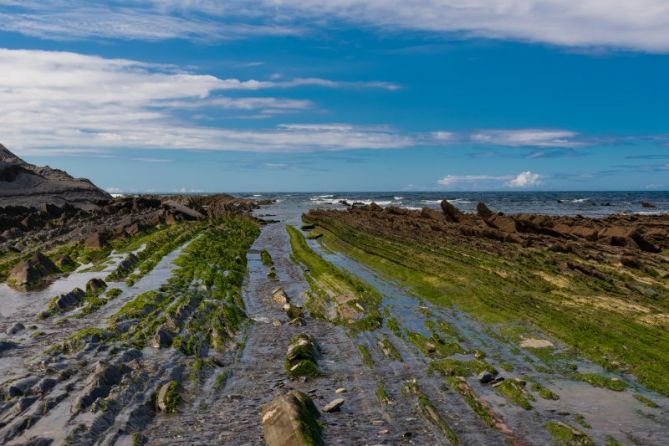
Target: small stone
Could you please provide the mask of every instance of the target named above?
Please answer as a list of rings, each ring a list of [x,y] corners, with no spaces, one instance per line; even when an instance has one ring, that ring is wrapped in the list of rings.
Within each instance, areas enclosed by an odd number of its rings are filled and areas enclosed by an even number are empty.
[[[372,425],[376,426],[380,426],[386,423],[382,420],[373,420],[372,423]]]
[[[429,353],[435,353],[437,348],[436,345],[430,342],[426,342],[425,345],[425,347],[428,352]]]
[[[380,431],[379,430],[379,435],[386,435],[390,432],[389,429],[384,429]]]
[[[345,393],[347,392],[347,389],[342,387],[338,388],[337,388],[335,392],[338,394]]]
[[[341,408],[345,401],[345,399],[341,398],[339,398],[332,401],[325,406],[323,408],[323,412],[329,413],[334,412],[340,411]]]
[[[495,379],[494,378],[493,374],[487,371],[482,371],[477,377],[479,381],[483,384],[487,384],[493,381]]]

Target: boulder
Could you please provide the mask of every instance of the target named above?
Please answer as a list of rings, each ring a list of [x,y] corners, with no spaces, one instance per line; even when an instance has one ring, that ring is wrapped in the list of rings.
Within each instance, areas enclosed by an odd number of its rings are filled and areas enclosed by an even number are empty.
[[[0,340],[0,356],[5,352],[9,350],[13,349],[17,347],[17,344],[13,342]]]
[[[319,355],[319,349],[314,339],[310,336],[304,333],[296,336],[292,339],[287,351],[285,365],[287,372],[293,377],[305,376],[310,377],[318,376],[320,374],[317,363]]]
[[[656,208],[656,205],[652,203],[646,201],[642,201],[641,204],[642,207],[645,208],[650,208],[652,209]]]
[[[494,214],[483,202],[479,202],[477,205],[477,212],[478,216],[486,220],[492,217]]]
[[[30,259],[20,262],[9,271],[8,282],[17,287],[22,288],[28,288],[38,285],[42,280],[46,276],[57,271],[57,268],[50,259],[38,251]]]
[[[13,335],[17,334],[22,331],[25,330],[25,326],[22,323],[18,322],[14,324],[5,332],[9,335]]]
[[[7,392],[10,397],[14,397],[19,396],[26,395],[31,387],[38,383],[39,378],[32,376],[27,378],[21,379],[14,382],[7,388]]]
[[[93,278],[87,282],[86,287],[86,293],[90,295],[97,296],[101,293],[107,288],[107,284],[104,280],[97,278]]]
[[[170,212],[167,212],[165,216],[165,223],[168,225],[173,225],[177,223],[177,221],[174,214]]]
[[[59,269],[66,271],[75,269],[77,267],[77,263],[68,255],[63,255],[56,259],[56,265],[57,265]]]
[[[275,288],[272,292],[272,297],[275,302],[281,305],[285,305],[290,303],[290,300],[284,289],[281,287],[277,287],[279,288]]]
[[[155,334],[151,340],[151,346],[156,349],[160,349],[162,348],[171,346],[173,337],[169,331],[163,327],[158,327]]]
[[[84,239],[84,244],[86,248],[95,250],[104,248],[106,237],[104,233],[98,232],[94,232]]]
[[[459,222],[463,215],[461,211],[459,210],[449,202],[446,200],[442,200],[441,204],[441,208],[444,215],[447,221],[456,223]]]
[[[175,412],[177,407],[181,401],[181,397],[178,390],[178,383],[175,381],[171,381],[162,385],[159,390],[156,399],[156,405],[158,410],[162,412],[169,413]]]
[[[135,223],[125,227],[124,230],[125,234],[129,236],[133,236],[139,233],[141,229],[140,224],[135,222]]]
[[[84,291],[79,288],[76,288],[68,293],[66,293],[58,296],[55,301],[55,305],[58,309],[63,310],[67,310],[79,306],[83,301],[86,295]]]
[[[263,406],[261,416],[264,437],[266,446],[320,446],[324,444],[322,437],[322,428],[319,422],[320,414],[310,397],[300,391],[294,390],[284,395],[280,396]]]
[[[294,305],[293,305],[289,303],[283,306],[283,308],[287,315],[289,319],[303,318],[304,314],[304,311],[302,307]]]

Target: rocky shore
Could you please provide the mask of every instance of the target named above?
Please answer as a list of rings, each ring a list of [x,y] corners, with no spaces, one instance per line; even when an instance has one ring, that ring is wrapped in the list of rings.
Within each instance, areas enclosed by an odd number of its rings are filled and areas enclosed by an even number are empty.
[[[292,446],[330,444],[353,445],[578,445],[663,444],[669,425],[669,334],[669,216],[620,215],[600,219],[501,214],[480,203],[475,214],[465,214],[444,200],[440,210],[355,205],[346,210],[312,210],[302,217],[298,208],[228,196],[147,195],[112,198],[85,181],[25,164],[4,149],[2,182],[35,186],[32,193],[15,194],[0,211],[0,443],[11,445],[127,445],[206,444]]]

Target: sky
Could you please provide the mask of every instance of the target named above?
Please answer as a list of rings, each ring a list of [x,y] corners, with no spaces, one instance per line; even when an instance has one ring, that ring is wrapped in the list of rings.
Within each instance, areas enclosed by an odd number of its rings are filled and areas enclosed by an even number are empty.
[[[0,0],[0,143],[31,163],[61,168],[78,177],[86,177],[110,192],[446,191],[551,190],[669,190],[669,1],[659,0],[117,0]]]

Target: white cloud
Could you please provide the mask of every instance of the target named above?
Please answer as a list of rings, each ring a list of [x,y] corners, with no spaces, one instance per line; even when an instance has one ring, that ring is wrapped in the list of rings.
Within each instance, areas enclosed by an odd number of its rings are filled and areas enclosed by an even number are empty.
[[[54,0],[30,1],[19,2],[2,0],[0,4],[0,20],[3,24],[3,31],[12,31],[35,37],[62,40],[102,38],[155,41],[178,38],[205,41],[217,41],[262,35],[267,36],[298,35],[303,31],[296,25],[286,26],[276,23],[250,23],[249,19],[239,20],[229,20],[224,23],[200,14],[174,14],[159,5],[160,1],[150,2],[130,0],[119,3],[114,1]],[[199,2],[188,2],[195,8]]]
[[[467,183],[480,183],[489,182],[509,180],[508,176],[475,175],[449,175],[437,181],[437,183],[443,186],[450,186],[458,184]]]
[[[475,143],[491,145],[498,145],[516,147],[526,147],[524,146],[551,148],[561,147],[562,148],[569,148],[580,147],[585,145],[583,141],[576,139],[580,136],[574,132],[562,130],[526,129],[500,130],[498,129],[480,131],[473,133],[470,137],[471,141]]]
[[[540,175],[529,171],[525,171],[520,173],[506,184],[510,187],[516,187],[518,188],[534,186],[540,183]]]
[[[540,184],[541,175],[529,171],[525,171],[515,175],[449,175],[437,181],[440,186],[455,186],[462,185],[488,187],[490,186],[499,187],[522,188],[535,186]]]
[[[432,138],[436,141],[443,142],[450,141],[454,138],[454,134],[453,132],[445,131],[436,131],[431,133]]]
[[[121,59],[113,59],[63,52],[0,49],[0,134],[5,144],[22,153],[57,149],[59,153],[73,153],[118,148],[136,148],[263,151],[332,150],[370,148],[397,148],[414,145],[413,139],[386,128],[332,125],[328,126],[309,126],[289,125],[261,130],[249,130],[198,126],[182,116],[185,112],[217,107],[232,110],[256,111],[267,114],[306,110],[314,106],[310,101],[268,97],[223,97],[219,92],[231,90],[283,89],[306,85],[316,85],[327,88],[364,87],[378,88],[379,83],[344,83],[319,79],[295,79],[287,81],[268,81],[225,79],[179,71],[176,67],[156,65]]]
[[[175,38],[202,40],[217,40],[259,35],[279,35],[304,34],[313,26],[326,27],[330,21],[343,20],[356,25],[371,25],[386,31],[416,30],[443,34],[455,32],[465,36],[519,40],[580,47],[602,46],[657,52],[669,52],[669,4],[664,0],[469,0],[232,0],[225,1],[203,0],[104,1],[60,0],[24,1],[0,0],[0,16],[4,30],[45,38],[113,38],[155,40]]]

